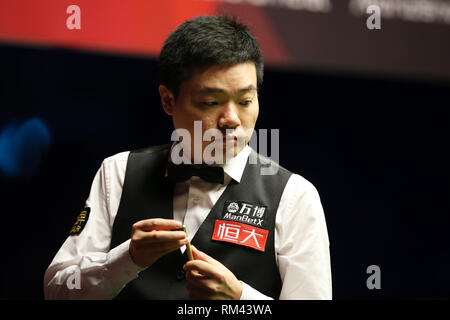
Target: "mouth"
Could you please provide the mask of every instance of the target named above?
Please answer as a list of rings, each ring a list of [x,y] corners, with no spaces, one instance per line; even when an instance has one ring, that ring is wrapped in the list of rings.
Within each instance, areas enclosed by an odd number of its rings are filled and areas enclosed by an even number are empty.
[[[237,141],[237,137],[233,136],[226,136],[223,138],[223,142],[226,143],[233,143]]]

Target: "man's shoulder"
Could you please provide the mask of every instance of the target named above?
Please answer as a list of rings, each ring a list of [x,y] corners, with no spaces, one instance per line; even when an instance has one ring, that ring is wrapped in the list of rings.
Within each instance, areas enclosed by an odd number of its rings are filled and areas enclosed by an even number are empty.
[[[292,173],[289,183],[291,188],[300,191],[312,193],[317,193],[317,190],[313,183],[311,182],[301,175],[296,173]]]
[[[157,152],[167,150],[171,148],[172,143],[167,143],[165,144],[158,145],[132,150],[131,149],[130,153],[137,154],[145,154]]]
[[[122,151],[124,152],[120,152],[105,158],[103,161],[103,165],[107,165],[108,166],[115,163],[126,163],[127,162],[130,151]]]
[[[137,149],[130,150],[117,153],[106,158],[103,161],[104,164],[119,163],[127,162],[128,159],[130,154],[145,154],[166,150],[171,147],[171,143],[166,144],[153,146]]]

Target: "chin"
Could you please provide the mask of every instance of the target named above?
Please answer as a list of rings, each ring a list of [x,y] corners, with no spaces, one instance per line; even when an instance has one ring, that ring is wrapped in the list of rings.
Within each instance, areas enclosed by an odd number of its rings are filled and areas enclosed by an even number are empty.
[[[242,152],[243,146],[242,148],[238,148],[238,146],[236,144],[232,147],[228,149],[230,150],[226,150],[226,148],[224,148],[224,157],[225,159],[229,159],[234,157],[238,155],[241,150]]]

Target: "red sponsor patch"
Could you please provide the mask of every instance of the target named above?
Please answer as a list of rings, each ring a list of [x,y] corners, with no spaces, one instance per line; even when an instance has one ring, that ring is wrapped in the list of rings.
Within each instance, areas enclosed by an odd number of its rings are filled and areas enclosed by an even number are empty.
[[[268,237],[269,231],[264,229],[259,228],[249,225],[237,222],[230,221],[216,220],[212,237],[212,240],[222,241],[250,247],[257,250],[264,252],[266,243]]]

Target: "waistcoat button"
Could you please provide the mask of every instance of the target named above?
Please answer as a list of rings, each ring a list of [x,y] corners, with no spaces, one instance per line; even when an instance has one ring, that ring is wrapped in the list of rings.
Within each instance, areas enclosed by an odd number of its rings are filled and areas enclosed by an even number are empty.
[[[176,279],[179,281],[183,280],[185,276],[185,272],[184,271],[180,271],[176,276]]]

